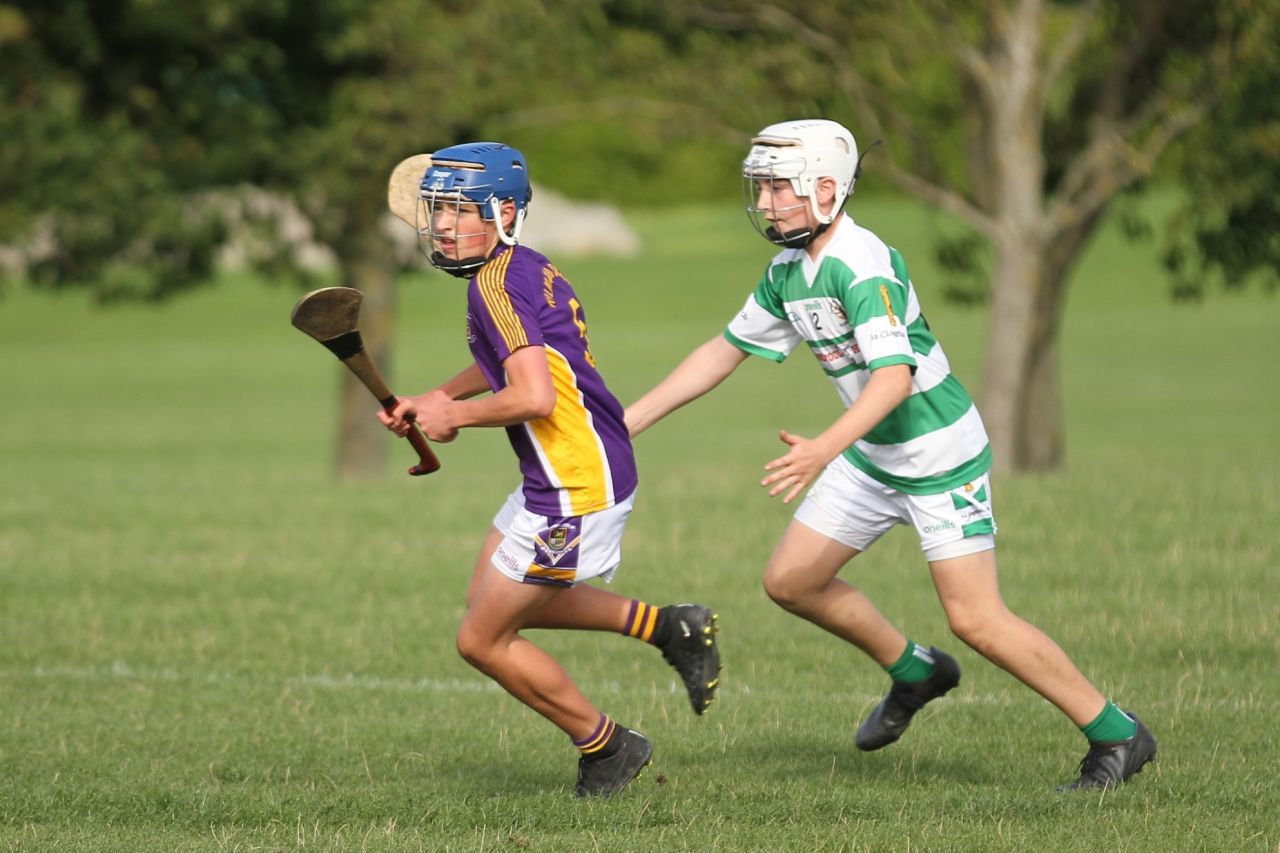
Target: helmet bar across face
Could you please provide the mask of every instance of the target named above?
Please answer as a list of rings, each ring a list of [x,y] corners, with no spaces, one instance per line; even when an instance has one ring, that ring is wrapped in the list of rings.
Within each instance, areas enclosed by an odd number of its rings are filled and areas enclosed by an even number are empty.
[[[795,192],[797,180],[793,179],[780,172],[744,175],[743,187],[746,213],[754,229],[772,243],[787,248],[802,248],[808,245],[818,233],[807,223],[800,228],[783,232],[778,224],[786,214],[808,206],[804,198],[796,192],[797,203],[781,207],[777,207],[776,194],[771,192],[769,207],[758,206],[762,189],[761,184],[776,184],[787,182]],[[825,224],[818,227],[825,228]]]

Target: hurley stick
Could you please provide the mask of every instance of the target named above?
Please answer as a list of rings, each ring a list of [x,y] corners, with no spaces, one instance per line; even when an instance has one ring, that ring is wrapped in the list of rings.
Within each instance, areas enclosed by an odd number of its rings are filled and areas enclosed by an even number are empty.
[[[343,362],[373,395],[387,412],[391,412],[399,401],[388,387],[366,351],[357,324],[363,294],[357,289],[345,287],[331,287],[315,290],[301,297],[292,311],[291,321],[294,326],[321,343]],[[411,475],[424,475],[439,470],[441,464],[417,426],[412,424],[407,438],[419,455],[419,463],[408,470]]]
[[[420,194],[421,182],[432,161],[430,154],[417,154],[402,160],[391,172],[388,183],[388,208],[399,219],[415,229],[419,227],[416,208]]]

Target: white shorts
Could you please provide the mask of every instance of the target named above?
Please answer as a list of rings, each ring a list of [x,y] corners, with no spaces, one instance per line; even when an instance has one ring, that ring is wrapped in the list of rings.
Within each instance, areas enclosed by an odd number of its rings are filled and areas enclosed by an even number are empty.
[[[959,488],[930,495],[907,494],[877,481],[840,456],[827,466],[795,513],[796,520],[827,537],[863,552],[897,523],[915,526],[926,558],[930,562],[993,549],[996,526],[992,510],[989,476],[985,474]]]
[[[491,522],[504,536],[491,558],[493,565],[502,573],[515,581],[568,587],[597,576],[610,583],[621,560],[621,541],[627,519],[634,505],[635,493],[611,507],[580,517],[548,517],[531,512],[524,507],[522,487],[517,487]]]

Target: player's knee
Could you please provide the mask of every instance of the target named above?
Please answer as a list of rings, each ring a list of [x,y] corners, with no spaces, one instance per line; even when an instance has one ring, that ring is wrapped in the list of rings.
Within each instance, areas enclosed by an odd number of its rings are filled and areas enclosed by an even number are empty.
[[[470,665],[483,672],[489,671],[493,647],[491,643],[486,642],[464,623],[456,636],[456,648],[460,656]]]
[[[1001,630],[1000,621],[995,614],[980,610],[957,607],[951,607],[946,610],[951,632],[966,645],[985,656],[993,650]]]
[[[812,591],[795,572],[776,566],[770,566],[766,571],[762,580],[766,593],[776,604],[790,611],[802,609],[806,600],[811,596]]]

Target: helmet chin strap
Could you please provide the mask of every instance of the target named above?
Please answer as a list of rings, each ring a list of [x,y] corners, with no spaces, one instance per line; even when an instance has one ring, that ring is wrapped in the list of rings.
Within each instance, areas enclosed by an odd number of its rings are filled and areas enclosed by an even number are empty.
[[[510,246],[515,245],[514,234],[510,239],[499,226],[498,233],[500,239],[495,239],[484,255],[465,258],[451,258],[436,250],[431,252],[429,259],[433,266],[456,277],[466,279],[473,275],[491,259],[495,250],[500,243]],[[519,231],[518,226],[512,230]]]
[[[453,276],[465,279],[469,278],[489,260],[488,256],[461,259],[449,258],[439,251],[433,251],[429,257],[431,264],[435,267]]]
[[[787,248],[805,248],[827,231],[832,223],[821,223],[816,229],[807,227],[786,232],[782,232],[774,226],[768,227],[764,232],[767,239],[777,245]]]

